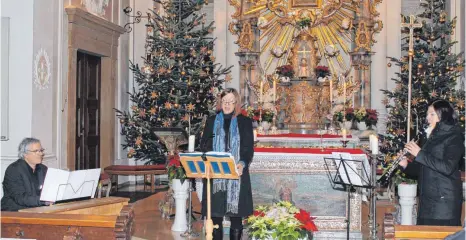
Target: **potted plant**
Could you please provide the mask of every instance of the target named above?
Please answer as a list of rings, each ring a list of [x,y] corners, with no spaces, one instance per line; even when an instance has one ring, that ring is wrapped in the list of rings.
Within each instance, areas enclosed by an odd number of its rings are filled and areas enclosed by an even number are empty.
[[[376,125],[378,121],[378,114],[376,110],[374,109],[366,109],[365,122],[366,126],[368,129],[372,129],[372,126],[376,126]]]
[[[284,65],[277,67],[275,73],[280,76],[280,81],[285,83],[290,81],[291,77],[292,79],[294,75],[294,71],[293,66],[289,65]]]
[[[248,234],[251,239],[268,239],[272,240],[279,239],[312,239],[313,233],[318,230],[314,222],[315,218],[310,216],[310,213],[296,207],[291,203],[287,201],[282,201],[270,206],[258,206],[252,215],[247,218]]]
[[[189,184],[186,180],[186,175],[185,171],[180,162],[179,155],[176,154],[170,158],[167,167],[168,177],[173,191],[173,195],[175,200],[175,209],[176,207],[175,219],[171,229],[173,231],[179,232],[183,232],[187,230],[186,204],[186,201],[188,197],[188,192]]]
[[[328,67],[324,66],[317,66],[315,69],[316,77],[317,77],[319,82],[324,82],[329,75],[330,77],[330,72]]]
[[[262,111],[259,109],[254,109],[253,107],[249,106],[245,111],[243,108],[242,113],[243,115],[248,117],[257,122],[262,121],[261,123],[264,128],[264,130],[266,130],[270,127],[270,123],[273,121],[274,113],[272,110],[268,109],[262,109]]]
[[[355,109],[354,116],[354,120],[357,124],[359,130],[366,130],[365,120],[366,116],[366,109],[363,107],[362,107],[358,109]]]
[[[355,120],[355,116],[354,109],[352,108],[346,108],[346,109],[338,111],[335,112],[333,116],[333,120],[338,123],[341,123],[341,128],[350,129],[352,125],[353,120]]]

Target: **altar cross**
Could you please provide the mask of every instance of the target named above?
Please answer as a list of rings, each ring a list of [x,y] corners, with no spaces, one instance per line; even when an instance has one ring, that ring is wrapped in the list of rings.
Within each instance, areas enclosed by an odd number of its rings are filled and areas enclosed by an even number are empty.
[[[409,51],[413,51],[414,35],[414,29],[416,28],[420,28],[422,27],[422,23],[415,23],[415,17],[414,15],[410,15],[409,18],[410,19],[409,22],[403,22],[401,25],[401,27],[406,28],[406,27],[410,29],[409,36]],[[412,57],[411,55],[410,57]]]
[[[412,83],[412,59],[414,55],[414,29],[416,28],[420,28],[422,27],[422,23],[415,23],[415,16],[410,14],[409,19],[410,19],[409,23],[405,22],[400,25],[404,28],[408,27],[410,31],[409,32],[409,49],[408,53],[409,61],[409,67],[408,88],[408,106],[407,127],[407,139],[406,143],[408,143],[410,140],[411,117],[411,104],[412,86],[411,81]]]
[[[305,46],[302,46],[302,49],[297,51],[297,53],[302,55],[303,58],[307,58],[306,54],[308,53],[312,53],[310,52],[312,51],[306,50]]]

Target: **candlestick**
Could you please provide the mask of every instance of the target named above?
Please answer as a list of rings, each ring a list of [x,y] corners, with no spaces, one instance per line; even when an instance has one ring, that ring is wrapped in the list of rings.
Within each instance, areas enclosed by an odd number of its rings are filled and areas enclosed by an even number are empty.
[[[260,95],[259,102],[263,102],[263,81],[260,81]]]
[[[370,146],[372,153],[372,154],[377,155],[379,151],[378,146],[378,139],[376,135],[370,135],[369,138],[370,142]]]
[[[273,83],[273,98],[274,104],[275,106],[276,98],[276,81],[274,78]]]
[[[257,141],[257,130],[255,130],[253,131],[253,135],[254,137],[253,136],[254,142]]]

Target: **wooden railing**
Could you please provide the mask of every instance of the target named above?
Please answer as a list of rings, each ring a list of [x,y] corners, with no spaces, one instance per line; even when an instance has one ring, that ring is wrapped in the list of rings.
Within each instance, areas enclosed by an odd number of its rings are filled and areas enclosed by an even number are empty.
[[[385,215],[383,227],[383,238],[388,240],[411,239],[443,239],[449,235],[462,230],[462,227],[442,226],[420,226],[396,225],[393,214],[387,212]]]

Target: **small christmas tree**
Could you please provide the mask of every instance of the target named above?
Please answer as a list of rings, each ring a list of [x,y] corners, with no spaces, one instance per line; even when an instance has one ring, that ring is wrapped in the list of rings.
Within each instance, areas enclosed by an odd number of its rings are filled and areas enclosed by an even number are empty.
[[[444,1],[429,0],[421,2],[421,7],[425,10],[416,18],[422,20],[422,28],[414,29],[414,47],[412,67],[411,129],[407,129],[408,103],[408,79],[409,67],[407,55],[400,59],[392,58],[390,63],[400,67],[401,71],[397,74],[395,90],[382,90],[386,97],[384,103],[389,111],[387,123],[387,131],[382,146],[382,152],[386,153],[386,164],[390,165],[390,161],[395,157],[398,152],[404,148],[407,138],[407,131],[411,131],[409,136],[413,137],[426,128],[426,119],[428,105],[435,99],[445,99],[449,101],[456,107],[461,125],[464,130],[464,120],[465,107],[463,89],[457,90],[458,80],[464,70],[464,61],[463,54],[451,54],[451,48],[456,42],[450,41],[449,36],[453,34],[456,22],[456,18],[451,21],[447,21],[447,15],[445,11]],[[408,46],[409,36],[405,36],[406,42],[402,44],[402,52],[408,53]],[[408,181],[399,175],[398,181]],[[408,17],[404,17],[406,21],[410,21]]]
[[[125,136],[126,142],[123,147],[128,150],[128,157],[133,157],[137,160],[143,159],[149,162],[164,162],[167,149],[154,132],[154,128],[164,127],[168,128],[173,127],[186,129],[188,134],[199,136],[203,125],[203,121],[215,108],[217,94],[222,90],[222,82],[232,80],[229,74],[230,68],[223,68],[215,63],[215,58],[212,54],[214,39],[208,36],[213,30],[213,23],[205,24],[206,15],[198,13],[203,4],[209,2],[197,0],[174,0],[166,1],[154,0],[165,10],[163,15],[151,10],[147,23],[146,52],[144,59],[144,66],[140,67],[131,63],[131,69],[134,73],[137,86],[132,93],[129,93],[132,104],[130,112],[117,110],[121,125],[121,134]]]

